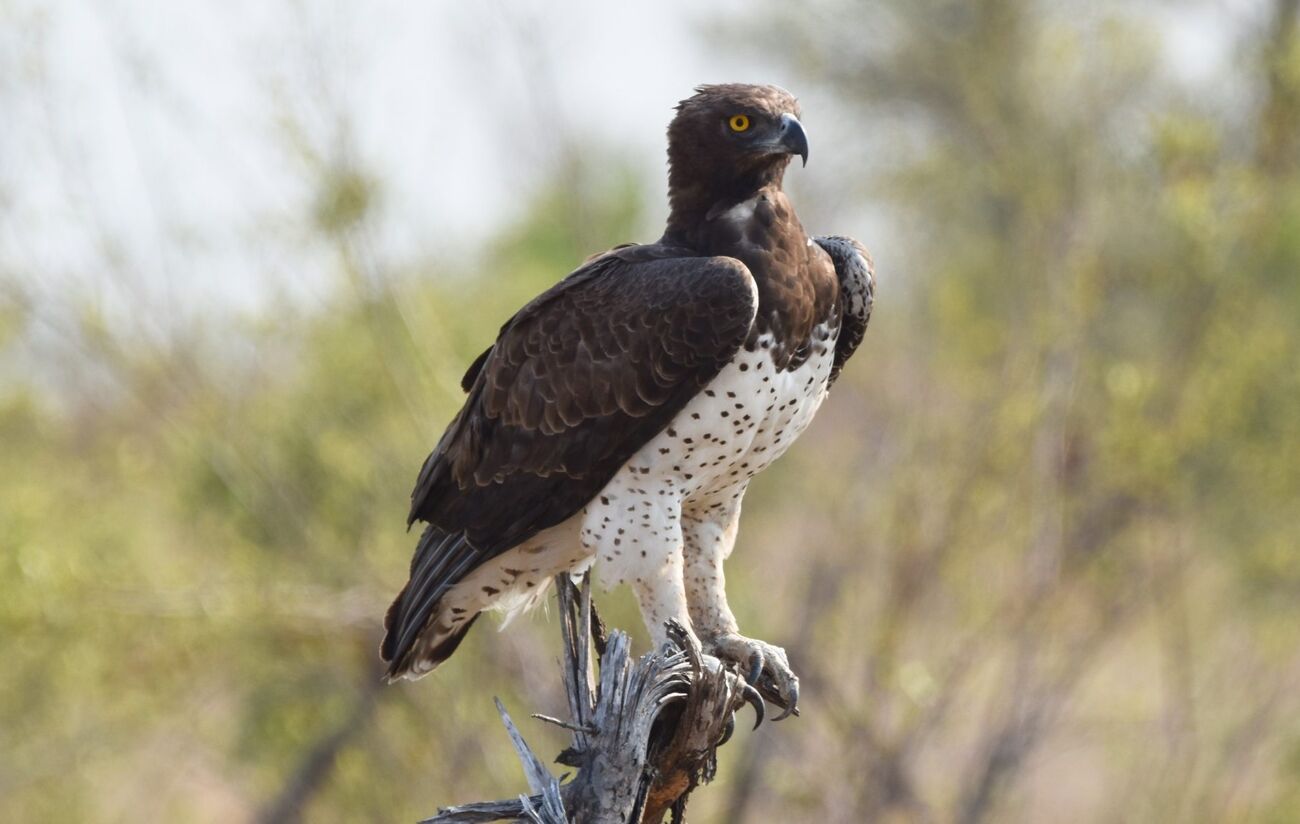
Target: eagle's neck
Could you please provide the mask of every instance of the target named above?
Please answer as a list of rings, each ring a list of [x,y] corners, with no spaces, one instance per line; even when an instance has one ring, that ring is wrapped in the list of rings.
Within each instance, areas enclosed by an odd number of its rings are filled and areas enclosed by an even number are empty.
[[[760,164],[740,176],[716,177],[701,174],[697,167],[674,159],[670,150],[669,186],[668,191],[670,211],[663,240],[707,253],[709,223],[721,212],[733,206],[762,196],[781,193],[783,177],[788,161],[786,157]]]
[[[827,334],[837,324],[831,316],[839,286],[830,259],[808,238],[778,180],[738,195],[718,197],[716,191],[704,196],[674,200],[672,213],[662,243],[689,248],[699,255],[732,257],[744,263],[754,278],[759,296],[759,308],[747,347],[767,346],[777,370],[799,367],[816,345],[815,336]]]

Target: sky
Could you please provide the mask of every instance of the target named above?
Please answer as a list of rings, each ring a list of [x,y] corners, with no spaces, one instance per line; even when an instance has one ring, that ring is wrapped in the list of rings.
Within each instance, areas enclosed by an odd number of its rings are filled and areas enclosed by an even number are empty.
[[[290,219],[308,209],[312,170],[304,155],[350,156],[383,183],[385,251],[398,258],[435,251],[464,255],[523,208],[547,155],[565,134],[616,148],[649,176],[663,176],[663,134],[672,106],[698,82],[745,78],[766,80],[762,67],[698,42],[691,33],[691,4],[549,3],[158,3],[108,0],[91,3],[19,3],[9,12],[20,24],[5,27],[0,101],[15,128],[0,138],[0,185],[8,212],[0,226],[0,251],[9,260],[55,281],[93,290],[111,281],[136,280],[190,297],[249,306],[268,291],[316,285],[303,254]]]
[[[351,157],[383,184],[382,254],[389,260],[472,258],[476,248],[526,206],[551,153],[568,138],[614,150],[650,181],[663,181],[664,130],[674,104],[699,83],[739,80],[794,86],[780,58],[727,39],[726,16],[745,6],[738,0],[707,5],[680,0],[653,3],[569,2],[306,2],[95,0],[0,3],[0,113],[9,125],[0,132],[0,266],[35,280],[36,293],[78,294],[123,313],[142,305],[180,316],[220,308],[253,309],[271,295],[309,301],[321,291],[328,263],[304,243],[301,218],[310,208],[313,157]],[[1167,5],[1166,47],[1183,72],[1210,82],[1230,50],[1222,20],[1242,18],[1245,0]],[[806,180],[829,182],[836,172],[819,151],[819,126],[831,113],[804,104],[815,153]]]

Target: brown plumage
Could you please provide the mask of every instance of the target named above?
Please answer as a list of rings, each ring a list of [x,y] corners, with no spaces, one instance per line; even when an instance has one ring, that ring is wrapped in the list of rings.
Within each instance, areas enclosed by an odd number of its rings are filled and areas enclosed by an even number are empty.
[[[591,262],[530,303],[505,324],[496,343],[465,375],[469,398],[421,469],[407,522],[429,522],[412,561],[410,582],[388,611],[383,659],[398,665],[441,594],[479,561],[493,557],[571,516],[598,492],[626,460],[659,430],[731,359],[748,334],[756,308],[748,276],[735,260],[693,256],[689,250],[655,244],[617,249]],[[460,636],[445,651],[449,656]]]
[[[419,473],[408,520],[428,522],[412,561],[410,579],[388,611],[382,653],[390,678],[423,674],[452,653],[478,613],[498,592],[528,578],[507,566],[502,582],[481,587],[483,604],[447,607],[458,586],[520,546],[579,517],[641,449],[658,436],[742,353],[763,350],[777,372],[799,369],[815,352],[834,346],[834,375],[860,341],[870,309],[873,280],[864,248],[843,238],[808,240],[780,186],[791,155],[808,153],[794,98],[775,87],[728,85],[702,87],[679,107],[669,129],[669,222],[657,244],[621,246],[594,258],[520,310],[503,325],[496,342],[471,365],[462,383],[469,396]]]

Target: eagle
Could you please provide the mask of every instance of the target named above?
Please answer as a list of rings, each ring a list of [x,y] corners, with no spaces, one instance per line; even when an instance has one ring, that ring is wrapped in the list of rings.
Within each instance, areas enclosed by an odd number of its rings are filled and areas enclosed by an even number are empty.
[[[796,98],[777,86],[728,84],[702,86],[678,105],[667,132],[669,218],[656,243],[620,245],[593,257],[506,320],[493,344],[470,365],[461,384],[468,396],[418,474],[407,522],[426,522],[411,563],[409,579],[387,612],[381,652],[389,680],[420,678],[449,658],[485,609],[514,613],[540,603],[553,576],[594,566],[604,585],[630,585],[655,645],[666,643],[670,618],[694,635],[705,653],[736,667],[790,713],[797,707],[799,682],[782,648],[741,635],[724,590],[724,562],[734,549],[744,493],[751,479],[780,456],[806,428],[863,336],[872,310],[875,282],[872,258],[860,243],[842,236],[809,237],[783,189],[783,176],[794,155],[807,162],[809,147]]]

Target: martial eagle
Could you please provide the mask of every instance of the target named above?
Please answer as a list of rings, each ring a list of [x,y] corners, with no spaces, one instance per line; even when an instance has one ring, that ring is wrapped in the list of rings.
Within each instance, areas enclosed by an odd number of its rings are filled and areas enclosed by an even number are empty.
[[[411,564],[409,581],[388,610],[381,652],[389,679],[419,678],[450,657],[482,610],[518,610],[538,603],[553,575],[593,564],[604,584],[630,584],[655,644],[666,641],[665,622],[673,618],[694,633],[704,650],[773,686],[788,714],[797,704],[798,682],[782,649],[741,635],[725,594],[723,566],[735,543],[742,500],[750,479],[782,454],[810,422],[842,368],[863,338],[874,296],[872,261],[862,244],[843,237],[808,237],[781,185],[792,155],[807,160],[808,144],[796,99],[777,86],[704,85],[679,105],[668,129],[670,215],[662,238],[651,245],[623,245],[596,256],[518,311],[463,376],[467,399],[418,474],[408,521],[427,521]]]

